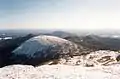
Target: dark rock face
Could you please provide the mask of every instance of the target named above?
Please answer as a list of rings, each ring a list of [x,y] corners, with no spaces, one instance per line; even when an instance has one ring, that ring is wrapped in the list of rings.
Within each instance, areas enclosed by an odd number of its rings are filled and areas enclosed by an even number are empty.
[[[116,60],[119,61],[120,61],[120,55],[118,56],[117,56]]]
[[[4,40],[0,41],[0,67],[6,66],[6,65],[10,64],[10,63],[9,57],[11,56],[11,52],[15,49],[25,41],[29,39],[35,35],[28,34],[30,35],[28,35],[24,37],[14,38],[16,39]]]
[[[69,41],[58,37],[53,36],[39,35],[41,36],[34,37],[28,40],[16,49],[13,52],[14,55],[11,57],[13,64],[27,64],[36,66],[48,61],[56,59],[62,58],[66,59],[67,57],[71,57],[75,55],[79,55],[79,50],[77,45]]]

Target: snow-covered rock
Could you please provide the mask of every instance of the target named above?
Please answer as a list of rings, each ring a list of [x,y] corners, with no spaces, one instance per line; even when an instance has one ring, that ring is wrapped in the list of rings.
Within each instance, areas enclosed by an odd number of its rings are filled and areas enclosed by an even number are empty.
[[[79,65],[87,67],[100,66],[106,66],[114,64],[119,63],[120,57],[120,53],[114,51],[104,50],[98,50],[100,51],[95,51],[90,53],[90,54],[78,56],[74,56],[71,58],[72,57],[68,57],[66,61],[65,59],[60,59],[59,65],[60,64],[71,65],[75,65],[73,66],[78,65]],[[53,60],[52,62],[54,62]]]
[[[79,53],[77,45],[69,41],[58,37],[53,36],[39,35],[41,36],[34,37],[28,40],[16,49],[13,52],[14,55],[11,58],[13,62],[21,64],[21,63],[24,64],[30,64],[34,65],[39,64],[42,62],[47,61],[53,59],[64,58],[69,57],[75,55],[77,55]]]
[[[107,66],[91,67],[86,67],[76,66],[60,65],[45,65],[37,67],[30,66],[24,65],[26,66],[22,65],[18,65],[8,66],[1,68],[0,69],[0,79],[120,79],[120,64],[113,64],[115,65]]]
[[[120,53],[114,51],[104,50],[100,50],[98,51],[92,52],[83,58],[83,63],[87,65],[91,65],[96,66],[101,65],[105,66],[110,65],[117,63],[118,63],[117,57],[120,55]]]

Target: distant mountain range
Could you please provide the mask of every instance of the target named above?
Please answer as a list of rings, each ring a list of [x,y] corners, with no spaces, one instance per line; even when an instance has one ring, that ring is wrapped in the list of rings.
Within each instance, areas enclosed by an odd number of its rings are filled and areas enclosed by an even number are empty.
[[[79,36],[75,34],[65,32],[59,31],[55,31],[57,32],[53,32],[52,35],[53,35],[66,39],[71,41],[79,45],[80,46],[82,46],[89,49],[98,50],[116,50],[114,51],[120,50],[120,40],[119,36],[114,36],[116,35],[112,36],[106,36],[92,35],[88,34],[81,36]]]

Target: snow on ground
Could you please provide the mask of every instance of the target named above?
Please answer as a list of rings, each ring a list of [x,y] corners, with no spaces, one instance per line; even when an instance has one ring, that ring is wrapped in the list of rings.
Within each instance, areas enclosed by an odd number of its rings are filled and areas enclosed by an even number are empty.
[[[59,64],[57,65],[45,65],[37,67],[36,68],[32,66],[22,65],[17,65],[7,66],[0,69],[0,79],[120,79],[120,64],[116,64],[109,66],[105,66],[89,67],[73,66],[63,65],[59,65]]]

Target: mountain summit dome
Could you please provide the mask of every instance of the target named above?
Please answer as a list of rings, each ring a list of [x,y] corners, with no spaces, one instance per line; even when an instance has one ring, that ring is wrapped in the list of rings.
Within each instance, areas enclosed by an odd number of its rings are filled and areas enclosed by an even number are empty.
[[[79,53],[78,50],[78,46],[75,44],[67,40],[57,37],[53,36],[41,35],[39,36],[37,36],[32,38],[28,40],[22,44],[16,49],[12,52],[13,56],[11,58],[14,63],[21,64],[28,64],[37,65],[46,61],[50,61],[49,60],[62,58],[71,57]]]

